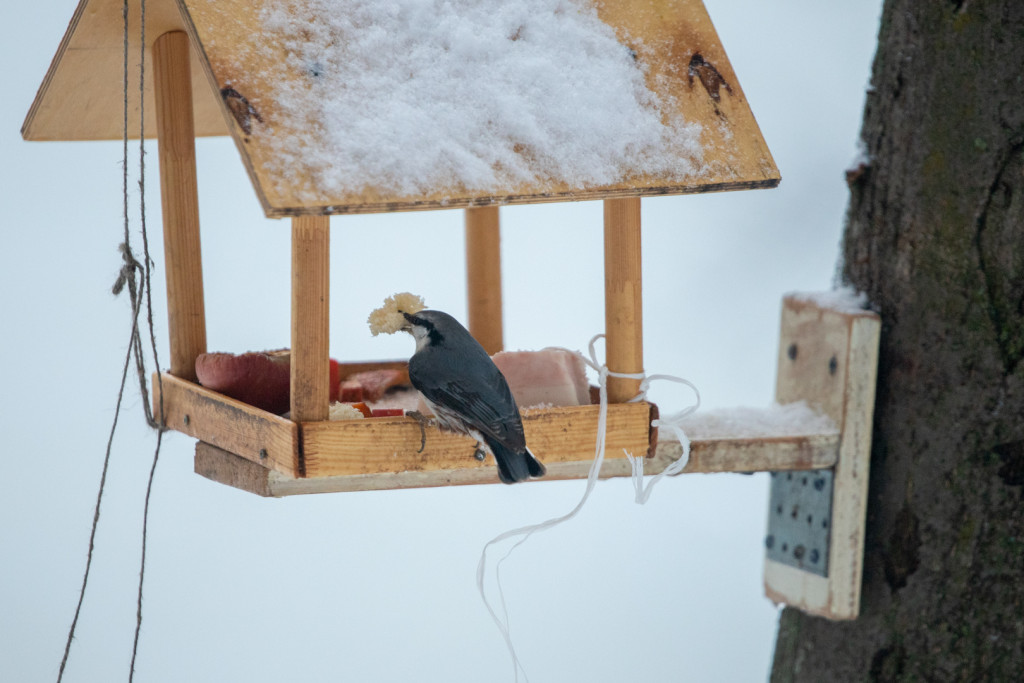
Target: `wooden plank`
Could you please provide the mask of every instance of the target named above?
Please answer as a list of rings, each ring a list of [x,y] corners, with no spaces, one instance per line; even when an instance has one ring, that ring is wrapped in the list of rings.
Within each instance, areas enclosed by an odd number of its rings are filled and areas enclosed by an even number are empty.
[[[196,447],[195,468],[197,473],[224,484],[265,496],[279,496],[356,491],[384,490],[497,483],[493,467],[482,466],[474,461],[461,460],[467,466],[448,469],[421,470],[295,478],[263,467],[201,441]],[[766,440],[738,438],[697,440],[692,443],[690,462],[683,473],[749,472],[771,470],[805,470],[831,467],[836,461],[839,437],[836,433],[779,437]],[[592,461],[590,452],[588,459],[572,462],[547,462],[548,474],[542,481],[587,478]],[[656,454],[645,462],[645,474],[655,475],[682,455],[679,442],[663,440],[658,443]],[[600,478],[627,477],[633,472],[629,463],[624,457],[608,457],[603,463]]]
[[[828,578],[765,559],[765,592],[769,598],[830,619],[855,619],[859,613],[871,439],[880,328],[878,316],[868,311],[842,312],[826,308],[798,297],[786,297],[783,307],[776,399],[780,404],[804,399],[813,407],[830,416],[839,427],[841,435],[838,458],[834,474]]]
[[[627,198],[604,201],[604,249],[606,360],[609,371],[632,374],[643,372],[642,286],[641,255],[641,199]],[[609,402],[616,403],[628,401],[639,394],[640,380],[610,376],[607,384]]]
[[[680,474],[699,473],[727,473],[824,469],[834,466],[838,459],[839,433],[819,434],[800,434],[775,437],[739,437],[696,439],[692,440],[689,461]],[[645,472],[657,473],[682,456],[682,448],[678,441],[661,439],[653,462],[645,466]]]
[[[296,422],[326,420],[329,412],[330,389],[329,352],[329,218],[325,216],[306,216],[292,218],[291,379],[291,417]]]
[[[191,382],[164,373],[153,378],[155,414],[159,414],[162,383],[163,409],[168,427],[231,452],[249,460],[292,477],[299,476],[299,429],[296,423],[211,391]]]
[[[269,480],[273,471],[251,461],[207,443],[200,441],[196,444],[194,460],[194,472],[216,482],[225,484],[264,497],[273,496]]]
[[[488,468],[496,482],[498,478],[492,461],[480,463],[474,460],[475,442],[472,438],[428,428],[422,453],[420,424],[408,416],[331,422],[309,422],[301,424],[306,477],[313,478],[341,475],[370,474],[393,472]],[[548,466],[553,463],[593,460],[598,418],[598,406],[569,407],[522,411],[527,443],[533,453]],[[647,455],[650,444],[650,405],[645,403],[609,405],[607,428],[607,458],[624,458],[622,448],[636,455]]]
[[[59,140],[110,140],[122,138],[123,105],[122,0],[81,0],[78,5],[23,124],[21,131],[24,139],[34,141]],[[211,88],[200,59],[193,59],[189,72],[193,90],[195,131],[198,136],[226,135],[228,131],[218,93]],[[131,3],[129,18],[128,132],[130,137],[137,139],[140,126],[139,71],[140,37],[140,14],[137,3]],[[157,37],[170,31],[184,30],[185,24],[174,0],[146,0],[146,65],[154,63],[151,47]],[[157,129],[153,79],[147,79],[144,97],[146,137],[155,137]]]
[[[503,350],[503,319],[499,208],[495,206],[467,208],[465,212],[465,231],[468,309],[468,329],[490,356]]]
[[[636,173],[623,180],[603,185],[579,186],[564,182],[529,180],[493,193],[446,186],[406,195],[384,193],[374,188],[339,190],[316,190],[317,181],[310,173],[283,173],[268,135],[251,134],[235,121],[229,126],[267,216],[274,217],[330,213],[367,213],[642,196],[652,196],[777,186],[780,176],[705,8],[700,0],[610,0],[594,4],[598,13],[628,47],[637,40],[657,49],[631,48],[643,64],[647,85],[673,111],[702,126],[703,167],[682,180]],[[298,90],[309,86],[309,67],[289,63],[286,37],[260,20],[261,12],[248,0],[179,0],[186,11],[186,28],[200,49],[214,91],[231,86],[276,135],[310,138],[317,126],[305,121],[291,121],[273,94],[278,83],[290,83]],[[345,42],[343,34],[335,40]]]
[[[159,132],[158,143],[166,272],[171,374],[189,380],[196,380],[195,359],[206,351],[206,335],[194,136],[188,38],[184,32],[176,31],[159,36],[153,45],[153,64],[156,97],[157,121]]]

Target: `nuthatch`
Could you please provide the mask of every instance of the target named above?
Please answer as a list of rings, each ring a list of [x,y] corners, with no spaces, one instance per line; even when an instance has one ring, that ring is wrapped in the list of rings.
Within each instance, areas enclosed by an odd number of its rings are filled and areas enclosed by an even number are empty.
[[[460,323],[448,314],[433,310],[422,310],[414,314],[402,313],[407,323],[401,328],[412,334],[416,342],[416,351],[409,361],[409,375],[411,382],[432,410],[440,426],[449,430],[471,435],[496,460],[501,481],[509,484],[545,475],[545,468],[526,447],[524,432],[518,408],[505,378],[483,348]]]

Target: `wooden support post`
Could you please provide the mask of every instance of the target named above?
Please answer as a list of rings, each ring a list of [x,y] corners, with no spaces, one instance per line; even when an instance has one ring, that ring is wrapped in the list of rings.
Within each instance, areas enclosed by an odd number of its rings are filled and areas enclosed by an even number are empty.
[[[606,327],[606,363],[610,371],[626,373],[643,373],[643,357],[641,259],[641,214],[639,197],[604,200],[605,307]],[[639,393],[640,380],[623,378],[608,377],[608,400],[614,404],[627,401]]]
[[[292,220],[291,416],[293,422],[321,421],[327,419],[329,410],[329,216],[296,216]]]
[[[503,338],[499,210],[497,206],[467,208],[465,214],[465,230],[467,273],[468,318],[469,330],[490,355],[503,350]]]
[[[184,32],[177,31],[161,34],[152,47],[162,205],[171,365],[170,372],[175,376],[194,381],[196,356],[206,352],[206,333],[200,241],[189,40]]]

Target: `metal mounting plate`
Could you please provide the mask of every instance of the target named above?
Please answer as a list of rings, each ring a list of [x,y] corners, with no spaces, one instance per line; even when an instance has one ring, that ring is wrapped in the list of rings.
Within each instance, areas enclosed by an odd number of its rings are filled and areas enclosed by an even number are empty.
[[[768,529],[765,541],[767,557],[771,560],[824,577],[828,577],[828,556],[831,522],[833,486],[833,470],[798,472],[772,472],[768,521]]]

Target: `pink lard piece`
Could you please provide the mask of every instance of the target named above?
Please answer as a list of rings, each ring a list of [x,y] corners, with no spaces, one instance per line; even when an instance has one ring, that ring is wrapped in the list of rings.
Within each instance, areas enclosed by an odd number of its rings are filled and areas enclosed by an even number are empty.
[[[500,352],[491,357],[504,375],[520,408],[527,408],[540,405],[565,406],[590,405],[590,393],[583,360],[577,355],[565,350],[547,349],[539,351]]]

